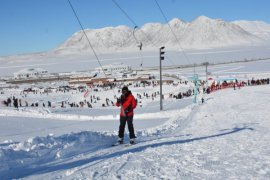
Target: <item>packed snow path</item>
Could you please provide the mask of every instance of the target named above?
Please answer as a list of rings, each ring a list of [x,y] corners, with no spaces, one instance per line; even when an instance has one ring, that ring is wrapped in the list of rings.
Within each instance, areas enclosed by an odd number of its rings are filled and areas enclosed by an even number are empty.
[[[191,105],[179,110],[162,125],[137,132],[138,144],[128,147],[122,145],[114,147],[109,146],[116,140],[116,133],[108,133],[85,132],[66,134],[59,136],[36,137],[20,143],[1,144],[0,155],[1,164],[0,169],[1,179],[23,178],[30,179],[133,179],[270,179],[270,148],[268,144],[270,137],[270,124],[269,120],[270,114],[270,86],[246,87],[239,90],[227,89],[207,95],[205,105]]]

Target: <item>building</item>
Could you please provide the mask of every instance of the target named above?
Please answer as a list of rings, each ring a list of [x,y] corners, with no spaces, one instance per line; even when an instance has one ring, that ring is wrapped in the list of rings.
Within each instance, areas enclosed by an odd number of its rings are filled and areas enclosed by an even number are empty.
[[[47,70],[40,68],[26,68],[28,69],[24,69],[14,73],[14,78],[17,79],[26,79],[33,78],[44,77],[49,75],[49,72]]]
[[[123,64],[124,63],[115,63],[108,65],[104,65],[103,67],[103,71],[101,67],[94,69],[99,73],[103,73],[104,70],[104,73],[108,75],[117,73],[122,72],[120,73],[128,72],[132,72],[131,66]]]

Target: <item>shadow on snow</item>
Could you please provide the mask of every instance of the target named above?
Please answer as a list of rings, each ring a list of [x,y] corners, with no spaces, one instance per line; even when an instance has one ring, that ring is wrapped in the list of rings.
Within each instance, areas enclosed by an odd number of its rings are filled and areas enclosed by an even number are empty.
[[[29,166],[24,168],[20,167],[20,168],[9,169],[9,171],[3,172],[1,173],[2,179],[6,179],[21,178],[26,177],[31,175],[35,175],[47,173],[61,170],[65,170],[81,166],[90,163],[95,163],[91,165],[93,165],[97,164],[105,160],[123,155],[129,153],[134,153],[143,151],[148,148],[154,148],[166,145],[182,144],[197,141],[224,136],[239,132],[245,130],[253,130],[255,129],[245,126],[241,128],[237,127],[230,129],[226,129],[227,132],[224,132],[224,130],[221,130],[222,133],[206,136],[188,139],[178,140],[148,144],[137,147],[136,146],[136,145],[124,150],[110,153],[81,160],[66,163],[62,164],[58,164],[42,165],[38,166],[38,165],[30,167]]]

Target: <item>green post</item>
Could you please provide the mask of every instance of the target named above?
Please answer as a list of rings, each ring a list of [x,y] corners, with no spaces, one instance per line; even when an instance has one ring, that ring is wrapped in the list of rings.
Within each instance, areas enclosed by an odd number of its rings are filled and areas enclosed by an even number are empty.
[[[193,102],[196,103],[197,101],[198,89],[199,81],[197,73],[195,76],[194,74],[195,87],[194,94],[194,98]]]

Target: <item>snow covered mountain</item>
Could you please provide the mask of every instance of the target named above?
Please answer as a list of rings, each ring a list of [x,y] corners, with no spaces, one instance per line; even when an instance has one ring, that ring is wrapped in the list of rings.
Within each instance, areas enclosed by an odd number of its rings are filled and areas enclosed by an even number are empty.
[[[130,36],[132,36],[132,29],[126,26],[120,26],[116,27],[108,27],[100,29],[86,29],[85,31],[94,49],[104,50],[117,49],[123,47],[123,46],[128,47],[130,43],[129,44],[129,39],[131,39],[135,42]],[[80,32],[77,32],[70,38],[57,48],[56,51],[63,51],[68,52],[79,51],[89,50],[89,45],[87,39],[84,34],[83,31],[78,31]]]
[[[268,24],[262,21],[252,21],[240,20],[231,22],[241,27],[247,31],[248,32],[261,38],[265,39],[270,40],[270,24]]]
[[[255,44],[261,41],[255,36],[247,32],[240,27],[232,23],[226,22],[222,20],[218,19],[211,19],[204,16],[200,16],[189,24],[183,37],[183,41],[187,47],[192,48],[197,48],[218,47],[230,46],[241,45],[250,45]]]
[[[177,18],[172,19],[169,23],[170,27],[166,24],[154,23],[148,23],[141,27],[134,29],[126,26],[108,27],[100,29],[89,29],[85,30],[86,33],[94,49],[101,52],[114,51],[137,50],[138,41],[142,43],[144,48],[156,48],[165,45],[166,48],[177,49],[181,46],[184,48],[194,49],[198,49],[244,45],[252,45],[260,43],[263,40],[251,33],[246,31],[235,23],[228,22],[218,19],[212,19],[205,16],[201,16],[190,22],[185,22]],[[83,31],[77,32],[70,38],[56,49],[56,52],[79,52],[89,50],[89,45]],[[174,33],[171,32],[171,28]]]

